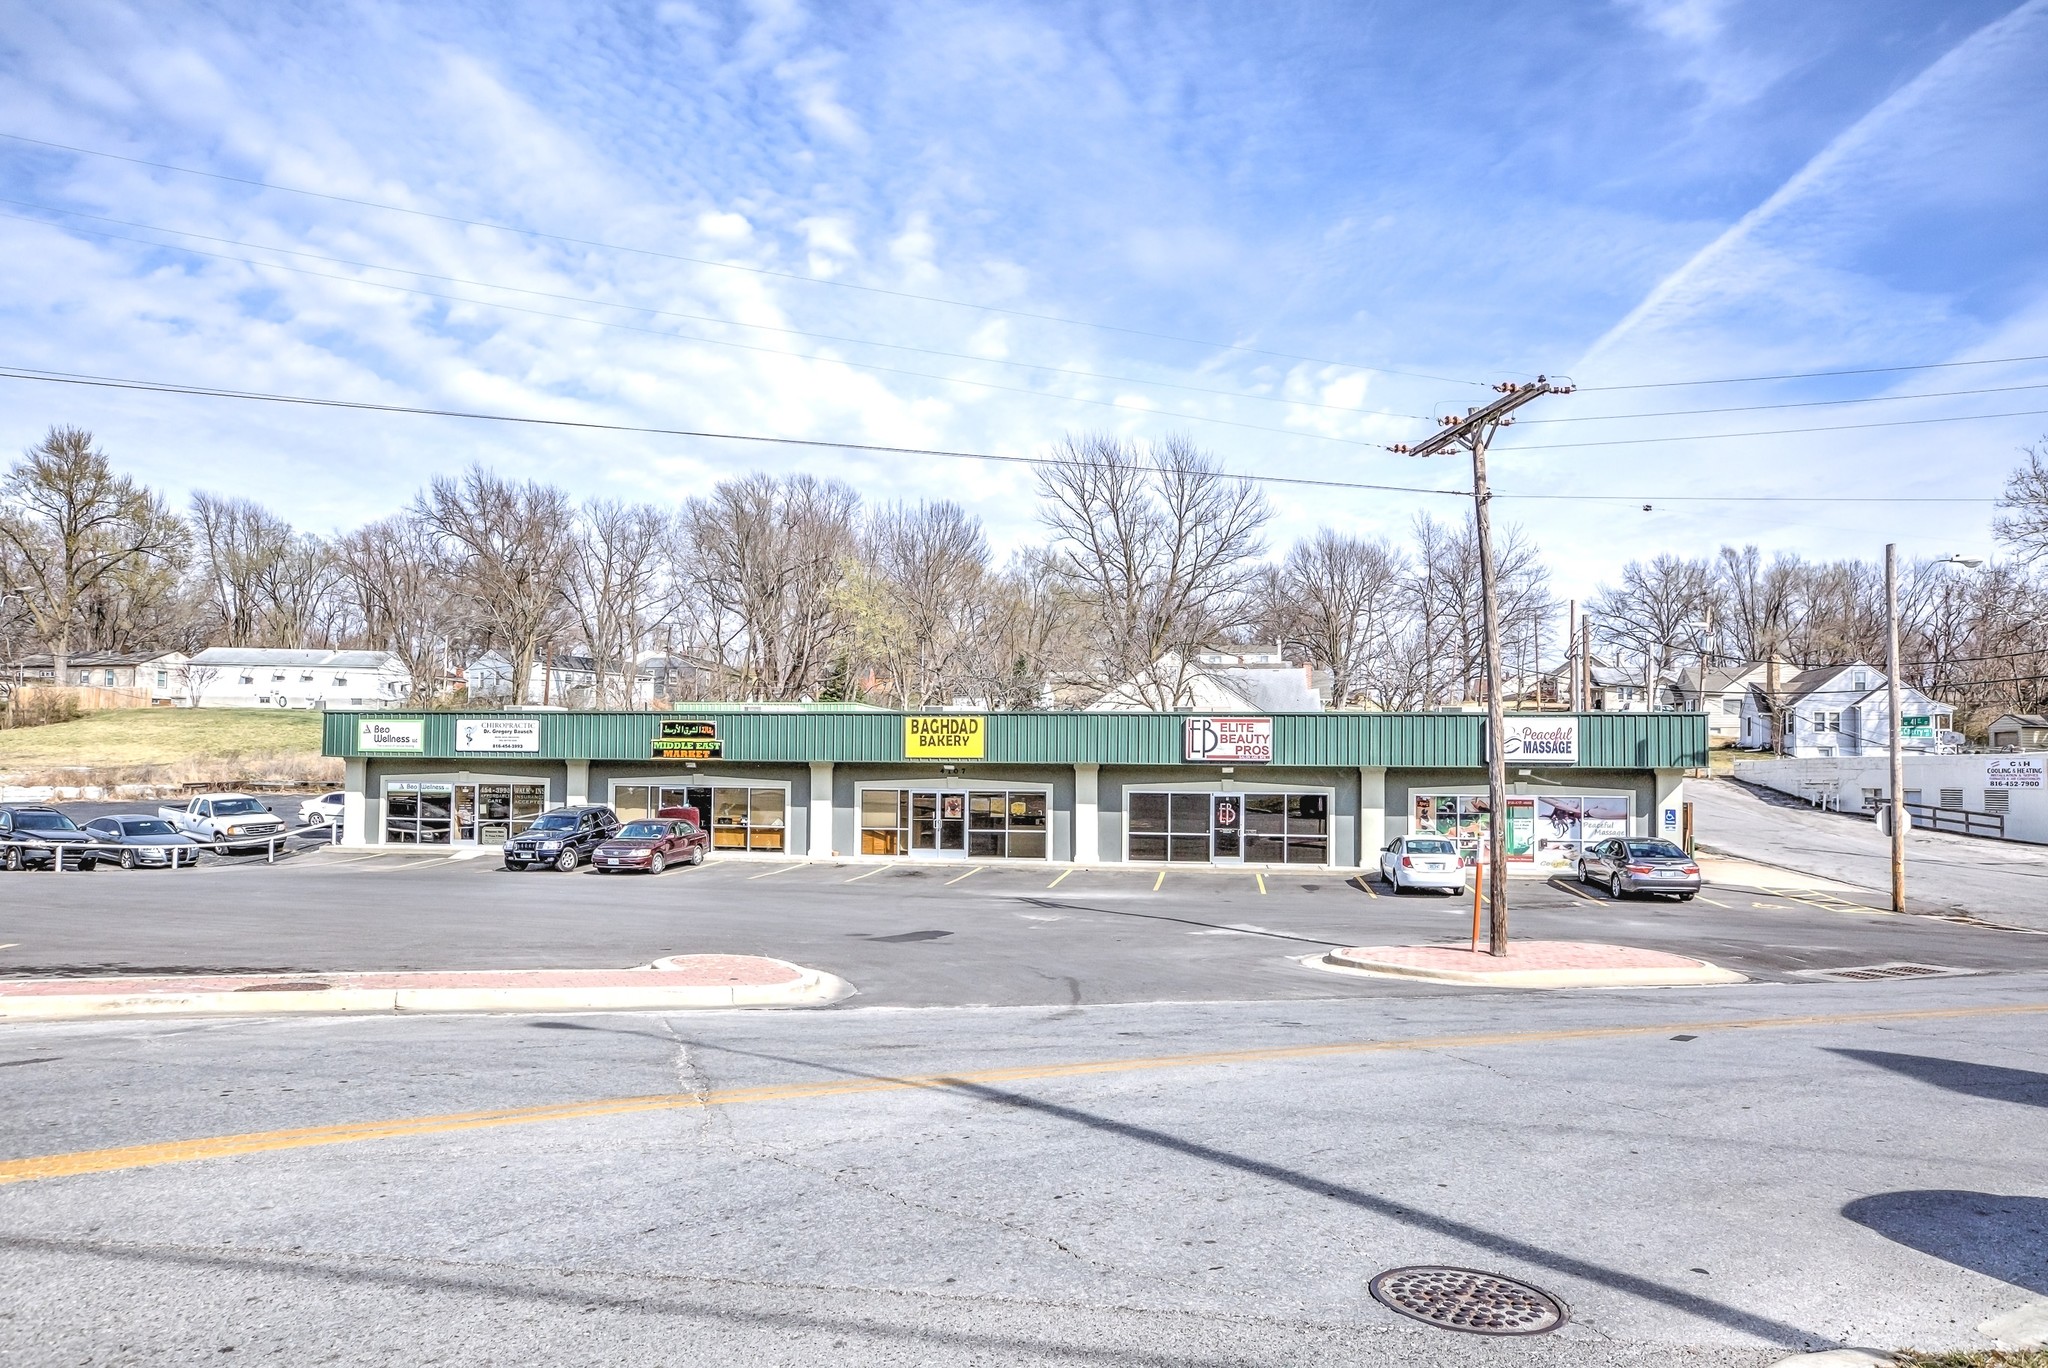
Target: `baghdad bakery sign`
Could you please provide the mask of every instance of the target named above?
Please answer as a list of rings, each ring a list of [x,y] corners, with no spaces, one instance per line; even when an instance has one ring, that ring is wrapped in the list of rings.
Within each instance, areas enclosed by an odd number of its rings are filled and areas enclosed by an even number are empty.
[[[1503,757],[1508,764],[1561,764],[1574,765],[1579,762],[1579,719],[1573,717],[1509,718],[1503,724]]]

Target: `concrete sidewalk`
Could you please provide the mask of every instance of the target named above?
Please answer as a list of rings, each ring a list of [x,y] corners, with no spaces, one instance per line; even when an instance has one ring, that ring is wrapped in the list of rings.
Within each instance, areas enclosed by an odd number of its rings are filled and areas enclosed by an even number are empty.
[[[487,971],[63,978],[0,981],[0,1021],[56,1020],[115,1016],[607,1011],[826,1005],[856,990],[836,976],[777,959],[736,955],[690,955],[666,958],[642,967],[617,970],[491,970]]]
[[[1510,942],[1507,955],[1498,957],[1460,945],[1415,945],[1354,947],[1330,951],[1317,966],[1342,971],[1480,986],[1530,988],[1639,987],[1702,986],[1747,982],[1745,976],[1698,959],[1652,950],[1588,942],[1526,940]]]

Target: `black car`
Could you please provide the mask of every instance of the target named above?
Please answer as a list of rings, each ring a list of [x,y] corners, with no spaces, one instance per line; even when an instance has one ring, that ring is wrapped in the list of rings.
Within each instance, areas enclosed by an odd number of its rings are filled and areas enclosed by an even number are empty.
[[[538,865],[550,865],[566,873],[589,861],[596,848],[618,831],[620,824],[613,810],[604,805],[562,807],[542,813],[532,824],[503,846],[505,868],[521,870]]]
[[[11,871],[37,866],[50,867],[57,862],[59,845],[80,847],[65,850],[62,857],[65,867],[87,870],[95,869],[99,858],[84,848],[94,840],[62,812],[49,806],[0,806],[0,865]]]

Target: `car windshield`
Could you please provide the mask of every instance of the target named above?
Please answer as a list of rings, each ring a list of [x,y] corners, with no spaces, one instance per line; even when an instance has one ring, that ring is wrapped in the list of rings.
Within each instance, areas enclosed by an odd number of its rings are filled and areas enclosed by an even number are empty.
[[[628,824],[617,833],[620,839],[657,839],[669,834],[668,823],[652,821],[636,821]]]
[[[1449,841],[1440,839],[1423,839],[1419,840],[1410,840],[1405,848],[1409,853],[1442,855],[1453,854],[1453,846]]]
[[[212,810],[214,815],[221,816],[242,815],[267,812],[265,808],[255,800],[247,798],[215,800]]]
[[[1688,858],[1683,850],[1671,842],[1659,840],[1633,841],[1628,843],[1628,853],[1632,858],[1659,858],[1682,859]]]
[[[165,822],[154,819],[139,819],[122,822],[118,825],[125,834],[133,836],[155,836],[176,834],[175,829]]]
[[[548,813],[540,816],[532,825],[532,829],[542,831],[557,831],[572,830],[577,826],[578,818],[575,813]]]
[[[14,825],[20,830],[47,832],[76,832],[80,830],[71,819],[58,812],[16,812]]]

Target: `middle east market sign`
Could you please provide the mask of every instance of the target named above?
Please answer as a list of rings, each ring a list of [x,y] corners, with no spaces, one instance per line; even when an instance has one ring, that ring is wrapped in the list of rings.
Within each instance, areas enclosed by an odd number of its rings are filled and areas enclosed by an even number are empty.
[[[1508,764],[1555,764],[1574,765],[1579,762],[1579,721],[1576,717],[1510,718],[1503,722],[1503,756]]]
[[[1272,760],[1273,720],[1269,717],[1189,717],[1184,723],[1184,760],[1198,763],[1266,763]]]
[[[677,760],[713,760],[722,758],[722,744],[716,720],[663,718],[658,720],[656,734],[651,744],[654,758]]]

